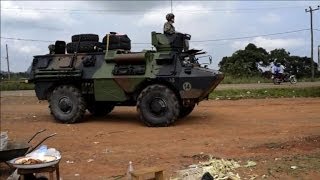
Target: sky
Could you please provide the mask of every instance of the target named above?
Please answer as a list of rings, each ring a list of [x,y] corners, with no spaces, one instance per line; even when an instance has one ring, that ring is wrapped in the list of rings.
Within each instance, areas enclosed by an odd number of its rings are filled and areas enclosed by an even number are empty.
[[[151,31],[162,32],[166,14],[171,12],[171,1],[1,1],[1,70],[7,71],[6,52],[6,43],[8,47],[11,72],[25,72],[31,64],[34,55],[48,54],[48,45],[57,40],[71,41],[71,36],[75,34],[88,33],[98,34],[101,42],[104,35],[110,32],[117,32],[121,34],[126,34],[130,37],[132,44],[132,51],[139,51],[152,48],[151,41]],[[250,42],[269,51],[278,48],[284,48],[293,55],[310,57],[310,13],[306,13],[305,9],[311,7],[315,9],[320,3],[319,1],[178,1],[172,0],[172,9],[175,16],[175,21],[174,25],[177,31],[191,34],[190,48],[202,49],[214,58],[210,68],[219,69],[218,64],[224,56],[230,56],[236,51],[245,47]],[[320,10],[313,12],[314,42],[314,61],[318,61],[318,45],[320,45]],[[14,40],[5,38],[41,40],[47,42]],[[268,34],[278,34],[268,36]]]

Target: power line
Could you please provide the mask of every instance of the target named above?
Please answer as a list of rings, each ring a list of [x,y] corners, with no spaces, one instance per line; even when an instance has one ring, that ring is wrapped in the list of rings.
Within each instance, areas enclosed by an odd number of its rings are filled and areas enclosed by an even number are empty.
[[[76,13],[85,12],[89,13],[93,13],[120,12],[142,12],[142,13],[147,9],[68,9],[48,8],[23,8],[18,7],[14,8],[1,8],[1,10],[9,10],[32,11],[46,11],[41,13],[50,13],[60,11],[71,12]],[[276,10],[292,8],[291,9],[305,7],[303,6],[288,6],[286,7],[266,7],[246,8],[234,8],[229,9],[225,8],[207,9],[195,9],[191,10],[185,9],[177,9],[174,11],[187,12],[205,12],[209,11],[214,12],[227,12],[246,11],[250,11],[271,10]],[[152,9],[155,11],[165,10],[163,8],[161,9]],[[172,8],[172,3],[171,5],[171,10]],[[50,11],[52,12],[47,12]]]
[[[228,38],[215,39],[209,40],[202,40],[190,41],[193,42],[205,42],[220,41],[232,40],[245,39],[258,37],[267,36],[272,36],[276,35],[287,34],[299,32],[308,30],[310,29],[301,29],[299,30],[289,31],[276,33],[266,34],[257,35],[249,36],[240,37]]]
[[[192,42],[210,42],[225,41],[234,40],[245,39],[258,37],[271,36],[279,35],[283,34],[287,34],[300,32],[309,30],[311,29],[301,29],[297,30],[283,32],[273,33],[268,34],[264,34],[249,36],[238,37],[228,38],[215,39],[207,40],[199,40],[189,41]],[[4,37],[0,37],[2,39],[15,40],[22,41],[26,41],[43,42],[54,42],[56,41],[49,40],[45,40],[27,39],[22,38]],[[134,43],[130,43],[133,44],[149,44],[151,43],[141,42],[138,42]]]
[[[41,40],[29,39],[19,38],[5,37],[0,37],[2,39],[15,40],[22,41],[26,41],[41,42],[54,42],[56,41],[45,40]]]

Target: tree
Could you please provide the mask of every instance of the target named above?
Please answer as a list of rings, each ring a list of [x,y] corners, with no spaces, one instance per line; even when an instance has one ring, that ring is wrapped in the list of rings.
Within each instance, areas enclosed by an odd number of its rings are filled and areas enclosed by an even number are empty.
[[[269,59],[269,63],[274,62],[280,63],[285,66],[289,63],[288,61],[290,56],[290,52],[288,52],[284,49],[283,48],[281,49],[275,49],[271,51],[270,52]]]
[[[298,78],[305,77],[307,78],[310,77],[311,67],[311,62],[310,58],[306,57],[295,56],[291,56],[289,52],[282,48],[273,50],[269,53],[261,47],[257,47],[253,44],[249,43],[244,50],[239,50],[233,53],[231,57],[223,57],[219,63],[220,71],[226,74],[236,77],[246,77],[257,76],[270,77],[270,72],[265,72],[259,71],[257,64],[261,66],[267,67],[271,65],[275,62],[280,63],[286,67],[285,71],[296,75]],[[315,71],[315,77],[320,77],[320,73],[317,69],[317,63],[314,63]]]
[[[297,78],[303,78],[301,77],[308,78],[311,76],[311,60],[309,57],[291,56],[288,58],[288,62],[289,62],[286,67],[287,67],[287,71],[289,71],[297,76]],[[319,77],[320,76],[320,72],[317,71],[317,63],[314,62],[315,76],[315,77]]]
[[[268,52],[264,49],[260,47],[259,48],[255,46],[255,45],[251,43],[246,46],[244,50],[239,50],[234,53],[233,53],[231,57],[223,57],[219,64],[220,70],[221,71],[232,76],[243,77],[255,76],[261,74],[258,72],[260,72],[257,65],[259,63],[266,65],[269,63],[268,60]]]

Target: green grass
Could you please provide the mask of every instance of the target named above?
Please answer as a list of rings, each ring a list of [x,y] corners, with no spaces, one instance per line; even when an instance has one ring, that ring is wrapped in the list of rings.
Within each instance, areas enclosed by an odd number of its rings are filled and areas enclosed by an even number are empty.
[[[272,80],[270,79],[265,78],[257,76],[258,77],[235,77],[227,75],[226,74],[221,84],[242,84],[259,83],[272,83]],[[309,78],[301,78],[303,79],[298,79],[298,82],[309,82],[312,80]],[[320,78],[318,77],[319,78],[315,78],[315,81],[320,81]]]
[[[220,83],[223,84],[241,84],[254,83],[258,83],[260,80],[260,83],[271,83],[272,81],[271,79],[267,79],[262,77],[249,77],[251,78],[244,77],[240,78],[238,77],[234,77],[226,75],[225,76],[222,82]]]
[[[221,90],[216,90],[211,93],[209,97],[211,99],[248,99],[271,98],[280,98],[285,97],[289,98],[296,97],[320,97],[320,88],[318,87],[310,87],[306,88],[275,88],[265,89],[267,88],[261,89],[243,89],[235,90],[237,89]],[[1,81],[1,91],[18,90],[33,90],[34,88],[34,84],[27,84],[22,82],[16,81]]]
[[[2,91],[19,90],[33,90],[34,88],[34,84],[27,84],[23,82],[17,81],[1,81],[1,88],[0,90]]]
[[[320,88],[318,87],[310,87],[306,88],[289,88],[291,89],[286,88],[264,89],[237,90],[233,89],[227,90],[217,90],[210,94],[209,98],[212,99],[228,99],[232,100],[239,99],[251,99],[272,98],[280,98],[285,97],[289,98],[298,97],[320,97]]]
[[[301,78],[297,80],[299,81],[297,82],[311,82],[311,78]],[[320,77],[316,77],[315,79],[314,77],[314,81],[320,81]]]

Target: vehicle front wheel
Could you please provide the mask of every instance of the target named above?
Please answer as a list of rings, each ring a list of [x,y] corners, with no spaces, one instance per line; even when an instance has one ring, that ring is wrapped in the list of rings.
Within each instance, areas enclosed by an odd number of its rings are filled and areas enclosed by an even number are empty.
[[[57,87],[53,90],[53,91],[49,99],[49,108],[51,112],[55,119],[61,122],[66,123],[74,123],[79,121],[83,118],[86,108],[86,104],[84,98],[83,98],[79,89],[73,86],[67,85],[62,85]]]
[[[151,85],[147,87],[142,91],[138,97],[137,102],[137,110],[139,114],[139,118],[148,126],[157,127],[169,126],[171,124],[178,118],[179,114],[180,107],[179,102],[174,92],[165,86],[156,84],[157,85]]]

